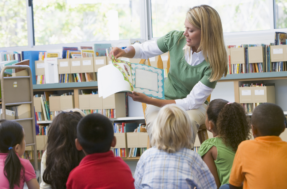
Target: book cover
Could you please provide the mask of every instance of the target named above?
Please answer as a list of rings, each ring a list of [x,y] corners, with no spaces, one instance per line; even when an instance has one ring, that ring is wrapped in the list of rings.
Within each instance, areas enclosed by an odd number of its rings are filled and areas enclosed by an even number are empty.
[[[145,65],[144,64],[132,63],[117,59],[112,56],[112,64],[99,68],[98,73],[98,86],[99,96],[105,98],[115,93],[120,92],[131,92],[133,91],[142,93],[148,96],[160,99],[164,99],[164,73],[163,69],[161,69]]]
[[[76,47],[63,47],[62,53],[62,57],[63,59],[67,58],[67,50],[76,51],[78,51],[78,48]]]
[[[94,44],[94,49],[95,55],[96,57],[101,56],[106,56],[106,49],[108,49],[112,47],[111,44]]]

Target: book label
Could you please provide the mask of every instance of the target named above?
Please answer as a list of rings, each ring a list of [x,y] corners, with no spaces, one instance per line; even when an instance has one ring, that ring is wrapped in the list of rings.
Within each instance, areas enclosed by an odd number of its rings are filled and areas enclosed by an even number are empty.
[[[37,68],[44,68],[45,67],[44,63],[37,63]]]
[[[251,90],[242,90],[242,96],[246,96],[251,95]]]
[[[87,65],[91,65],[91,60],[83,60],[83,64],[84,66]]]
[[[264,95],[264,90],[255,90],[255,95]]]
[[[273,54],[283,54],[283,49],[273,49]]]
[[[68,67],[68,62],[60,62],[60,67]]]
[[[72,66],[80,66],[80,61],[72,61]]]
[[[96,60],[95,64],[98,65],[104,65],[104,60]]]

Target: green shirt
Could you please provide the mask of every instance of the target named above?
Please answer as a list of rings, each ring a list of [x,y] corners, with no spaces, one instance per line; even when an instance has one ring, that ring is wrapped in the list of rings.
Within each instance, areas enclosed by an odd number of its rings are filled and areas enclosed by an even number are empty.
[[[165,99],[181,99],[186,97],[191,91],[196,84],[200,81],[206,86],[211,88],[215,88],[217,82],[210,82],[209,78],[211,74],[211,70],[210,65],[207,61],[203,61],[203,62],[197,65],[193,66],[190,65],[186,62],[183,48],[186,44],[186,40],[183,35],[183,31],[172,31],[157,40],[157,44],[160,50],[165,53],[165,52],[169,51],[170,55],[170,68],[168,76],[164,84]]]
[[[234,150],[230,147],[225,145],[220,137],[214,137],[216,138],[211,138],[207,140],[202,143],[199,149],[198,153],[202,158],[214,145],[217,149],[217,159],[214,161],[217,169],[217,171],[221,185],[230,183],[229,182],[229,180],[231,169],[232,167],[235,154]]]

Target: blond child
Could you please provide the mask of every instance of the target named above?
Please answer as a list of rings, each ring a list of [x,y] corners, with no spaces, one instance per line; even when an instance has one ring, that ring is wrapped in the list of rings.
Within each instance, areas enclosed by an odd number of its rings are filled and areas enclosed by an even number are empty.
[[[135,188],[181,188],[210,188],[208,189],[217,188],[213,177],[205,163],[202,160],[199,155],[192,150],[193,146],[193,128],[188,114],[181,108],[174,104],[164,106],[161,110],[160,110],[155,122],[155,124],[152,129],[153,136],[152,137],[151,144],[153,147],[144,152],[137,165],[134,177],[135,177]]]

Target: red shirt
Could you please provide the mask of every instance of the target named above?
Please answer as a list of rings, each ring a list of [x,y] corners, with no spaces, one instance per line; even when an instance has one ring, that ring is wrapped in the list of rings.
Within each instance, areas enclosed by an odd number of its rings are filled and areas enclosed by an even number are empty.
[[[68,189],[93,189],[97,188],[102,189],[111,189],[115,188],[119,189],[123,188],[124,189],[134,189],[134,179],[128,166],[120,157],[115,157],[112,151],[108,151],[110,152],[90,154],[83,158],[78,167],[72,170],[68,178],[66,185]]]

